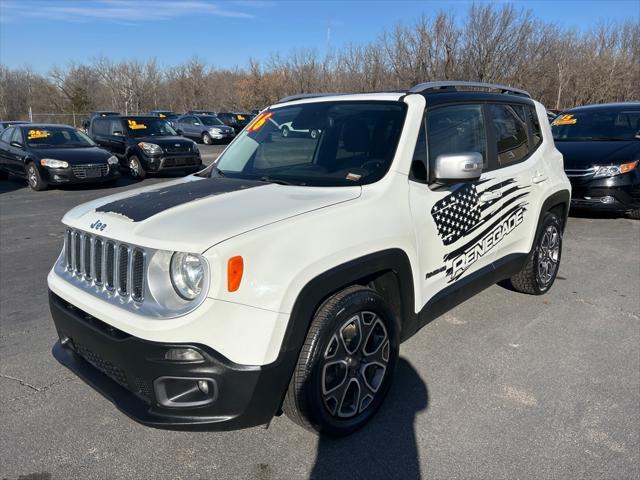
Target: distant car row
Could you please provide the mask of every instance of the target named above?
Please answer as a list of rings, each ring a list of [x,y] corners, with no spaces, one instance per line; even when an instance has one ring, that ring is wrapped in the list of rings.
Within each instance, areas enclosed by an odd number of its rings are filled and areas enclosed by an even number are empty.
[[[127,170],[133,178],[142,179],[150,172],[176,171],[190,173],[200,170],[203,166],[199,150],[195,142],[179,135],[167,121],[153,116],[100,115],[94,117],[90,123],[88,135],[71,126],[47,124],[17,124],[4,129],[0,134],[0,177],[5,178],[10,174],[25,178],[32,190],[44,190],[47,186],[75,183],[108,183],[117,181],[121,168]]]
[[[191,110],[181,114],[168,110],[153,110],[146,115],[161,118],[169,122],[172,126],[176,127],[178,122],[184,122],[184,117],[214,117],[218,119],[217,125],[224,125],[232,128],[237,135],[256,115],[252,113],[218,112],[203,110]],[[122,115],[118,112],[108,111],[96,111],[90,113],[88,117],[83,123],[82,128],[88,133],[91,122],[96,118]],[[198,137],[204,141],[204,132]],[[209,139],[214,138],[209,135]]]

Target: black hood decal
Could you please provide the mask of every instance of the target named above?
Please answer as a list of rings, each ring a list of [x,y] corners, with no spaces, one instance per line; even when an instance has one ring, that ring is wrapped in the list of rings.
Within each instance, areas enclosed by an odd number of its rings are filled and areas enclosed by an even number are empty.
[[[165,210],[206,197],[218,195],[254,187],[268,185],[263,182],[247,180],[226,178],[207,178],[182,183],[165,187],[161,187],[155,190],[144,192],[125,198],[108,203],[96,208],[96,212],[111,213],[122,215],[136,222],[142,221]]]

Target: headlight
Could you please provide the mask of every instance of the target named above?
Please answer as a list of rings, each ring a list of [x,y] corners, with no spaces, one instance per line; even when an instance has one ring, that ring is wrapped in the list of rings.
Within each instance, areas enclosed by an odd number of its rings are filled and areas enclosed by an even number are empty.
[[[143,151],[145,154],[150,155],[156,155],[164,153],[162,149],[159,145],[151,143],[145,142],[141,142],[137,144]]]
[[[211,127],[210,132],[216,134],[220,134],[221,132],[222,131],[218,128],[212,128]]]
[[[172,283],[175,290],[181,297],[187,300],[193,300],[201,294],[205,276],[205,262],[202,257],[196,254],[180,252],[175,252],[171,258],[170,267],[170,274]]]
[[[117,165],[119,162],[118,158],[115,156],[110,156],[107,161],[109,165]]]
[[[45,158],[40,160],[40,164],[43,166],[51,168],[66,168],[69,166],[68,162],[55,159],[49,159]]]
[[[638,160],[635,161],[619,165],[603,166],[599,167],[595,174],[593,178],[599,178],[610,177],[630,172],[636,168],[638,164]]]

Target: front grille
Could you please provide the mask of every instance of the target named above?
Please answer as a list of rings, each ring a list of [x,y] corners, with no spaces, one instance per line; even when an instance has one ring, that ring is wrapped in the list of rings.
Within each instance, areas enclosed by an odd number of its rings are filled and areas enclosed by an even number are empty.
[[[194,166],[199,164],[197,157],[178,157],[176,158],[167,158],[163,160],[162,167],[164,168],[171,167]]]
[[[84,280],[87,284],[103,288],[125,298],[130,298],[137,302],[142,302],[144,297],[145,257],[144,250],[101,238],[90,234],[68,229],[65,234],[65,243],[64,250],[65,254],[64,265],[69,272]]]
[[[565,169],[565,174],[566,172],[567,177],[571,177],[575,178],[584,177],[582,178],[588,177],[592,175],[597,171],[597,167],[590,167],[592,168],[584,169]]]
[[[165,147],[165,151],[170,154],[187,153],[191,152],[191,147],[188,145],[181,145],[177,147],[173,146],[171,146]]]
[[[75,176],[80,179],[93,178],[101,177],[107,175],[109,169],[108,164],[88,164],[72,165],[71,168],[74,175]]]

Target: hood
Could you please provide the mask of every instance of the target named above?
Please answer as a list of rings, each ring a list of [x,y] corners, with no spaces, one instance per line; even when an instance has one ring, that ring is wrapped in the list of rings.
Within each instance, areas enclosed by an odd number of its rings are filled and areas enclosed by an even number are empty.
[[[100,234],[124,242],[157,249],[203,252],[212,246],[229,238],[266,225],[314,210],[358,198],[362,187],[303,187],[227,178],[203,178],[191,176],[184,178],[103,198],[78,206],[67,213],[62,222],[74,228],[91,232],[91,225],[99,222],[106,227],[100,229]]]
[[[181,136],[146,136],[144,137],[136,137],[133,139],[135,143],[144,142],[153,143],[159,145],[164,148],[165,147],[175,147],[176,143],[183,147],[190,147],[195,143]]]
[[[112,157],[112,154],[98,147],[89,147],[85,148],[42,148],[30,149],[31,153],[41,159],[44,158],[48,158],[65,161],[72,165],[76,164],[97,163],[106,163],[108,158]]]
[[[630,140],[628,141],[559,141],[555,142],[556,147],[563,155],[565,169],[585,169],[597,165],[608,165],[625,163],[637,160],[640,156],[640,140]]]

